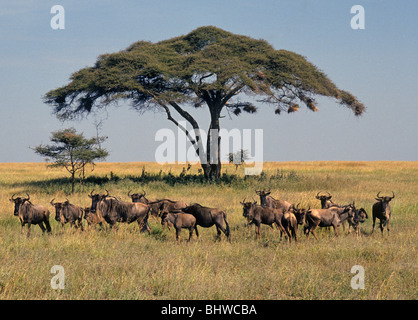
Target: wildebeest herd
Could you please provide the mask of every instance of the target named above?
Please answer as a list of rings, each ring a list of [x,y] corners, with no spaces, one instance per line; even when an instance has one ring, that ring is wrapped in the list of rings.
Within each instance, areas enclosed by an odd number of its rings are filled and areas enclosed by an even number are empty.
[[[112,228],[117,229],[117,223],[131,223],[136,221],[141,231],[152,233],[147,221],[150,215],[156,219],[160,219],[163,226],[173,227],[176,231],[176,239],[180,240],[180,233],[183,228],[189,230],[189,241],[192,237],[194,231],[199,238],[198,226],[206,228],[215,226],[217,231],[217,239],[219,240],[222,232],[231,242],[231,234],[225,211],[217,208],[206,207],[196,203],[188,204],[183,201],[176,201],[168,199],[161,199],[152,201],[146,198],[146,192],[138,193],[127,192],[132,202],[124,201],[108,192],[102,194],[92,191],[87,195],[91,200],[91,206],[83,208],[71,203],[67,198],[65,202],[56,202],[54,198],[49,202],[55,209],[55,220],[61,223],[63,228],[66,223],[83,230],[83,217],[89,225],[98,225],[102,227],[105,222]],[[315,231],[317,227],[333,227],[335,236],[338,236],[338,228],[341,224],[344,228],[347,221],[349,233],[351,228],[359,235],[359,224],[364,222],[368,217],[365,208],[356,208],[355,202],[343,205],[332,202],[330,193],[325,194],[317,193],[316,199],[320,200],[321,208],[300,208],[300,204],[293,204],[287,201],[272,198],[270,190],[254,190],[260,198],[260,205],[255,201],[242,200],[243,215],[247,220],[248,225],[254,224],[257,238],[261,237],[260,230],[261,224],[276,226],[289,242],[293,239],[298,242],[297,231],[299,225],[303,225],[304,234],[308,237],[311,233],[318,240]],[[32,204],[29,194],[24,197],[16,197],[14,193],[10,200],[14,205],[14,215],[19,217],[23,234],[25,224],[29,225],[27,235],[30,236],[30,228],[32,224],[38,224],[43,232],[51,233],[51,227],[49,221],[50,212],[45,206]],[[390,196],[380,196],[380,191],[372,208],[373,225],[372,234],[374,230],[376,218],[380,220],[380,227],[382,234],[385,226],[389,235],[391,211],[389,202],[395,197],[394,193]]]

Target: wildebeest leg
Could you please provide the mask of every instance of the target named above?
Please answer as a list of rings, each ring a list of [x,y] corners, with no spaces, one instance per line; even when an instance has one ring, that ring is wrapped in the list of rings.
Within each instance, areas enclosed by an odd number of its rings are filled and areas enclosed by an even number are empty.
[[[261,238],[260,233],[260,223],[255,223],[255,228],[256,236],[258,240]]]
[[[304,226],[304,233],[305,233],[307,240],[309,237],[309,235],[313,226],[312,222],[308,221],[308,226]]]
[[[389,238],[390,224],[390,220],[388,220],[387,224],[387,228],[388,236]]]
[[[292,234],[295,240],[296,245],[298,241],[297,234],[297,225],[296,227],[292,229]]]
[[[380,220],[379,228],[380,226],[382,237],[383,235],[383,233],[384,229],[382,220]]]
[[[44,221],[48,235],[49,234],[51,233],[51,227],[48,219],[45,219]]]
[[[32,223],[28,222],[28,228],[27,237],[31,236],[30,235],[30,230],[31,224]]]
[[[345,220],[340,224],[342,224],[343,232],[345,232],[345,226],[346,220]],[[349,232],[350,230],[350,225],[348,228]],[[334,230],[335,232],[335,227]]]
[[[229,236],[229,233],[226,228],[223,227],[222,222],[216,222],[216,225],[215,223],[217,230],[217,240],[220,240],[221,238],[221,230],[228,238],[230,242]]]
[[[190,242],[192,238],[194,227],[193,225],[192,227],[188,228],[189,230],[189,237],[188,241]]]
[[[371,234],[373,234],[375,228],[375,224],[376,216],[373,215],[373,225]]]
[[[221,227],[217,225],[216,226],[217,232],[217,236],[216,241],[220,240],[218,241],[220,241],[221,237],[221,229],[220,229]],[[225,232],[223,229],[222,231],[225,233]]]
[[[285,235],[287,242],[287,243],[291,243],[291,234],[289,228],[289,227],[287,224],[285,228],[283,226],[282,228],[284,229]],[[282,229],[281,232],[282,234]]]
[[[77,227],[78,227],[82,230],[80,231],[84,231],[83,228],[82,220],[80,219],[78,219],[77,222]]]
[[[148,231],[149,234],[151,234],[151,230],[147,222],[148,221],[144,221],[145,219],[141,220],[137,220],[138,226],[140,230],[140,233],[144,233],[142,232]]]
[[[333,226],[334,230],[334,237],[338,237],[338,225],[336,224],[331,225]]]
[[[140,229],[141,234],[142,233],[146,231],[148,231],[149,235],[151,232],[151,230],[146,220],[145,222],[143,221],[138,221],[138,225]]]
[[[176,232],[176,239],[179,244],[180,241],[181,227],[179,227],[175,226]]]
[[[43,235],[45,231],[46,230],[43,224],[43,222],[41,222],[40,221],[39,226],[41,228]]]
[[[319,223],[317,224],[315,224],[311,226],[309,230],[312,234],[316,240],[319,240],[317,236],[316,235],[315,230],[317,227]]]
[[[197,225],[194,226],[196,227],[194,227],[197,239],[199,239],[199,235]]]
[[[220,230],[225,234],[229,242],[231,242],[230,234],[230,230],[229,225],[226,219],[226,215],[223,211],[221,216],[219,216],[219,219],[217,219],[216,225],[219,226]],[[223,220],[225,223],[225,229],[223,226]],[[219,236],[220,238],[220,233]]]

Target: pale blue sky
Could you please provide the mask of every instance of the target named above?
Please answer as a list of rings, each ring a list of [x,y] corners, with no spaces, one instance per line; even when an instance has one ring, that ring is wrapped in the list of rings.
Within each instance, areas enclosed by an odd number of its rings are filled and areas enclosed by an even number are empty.
[[[413,0],[337,1],[329,0],[307,1],[239,0],[196,1],[188,0],[130,1],[62,0],[58,1],[0,0],[0,162],[44,161],[28,147],[49,142],[50,132],[72,126],[90,136],[95,134],[94,119],[105,119],[102,134],[110,137],[104,145],[111,153],[107,161],[154,161],[155,150],[161,142],[154,141],[156,131],[161,128],[175,128],[163,114],[153,112],[140,115],[125,105],[91,116],[80,122],[59,122],[51,112],[51,107],[42,103],[42,96],[48,91],[67,83],[70,75],[81,68],[93,65],[98,55],[122,50],[137,40],[159,41],[187,33],[200,26],[213,25],[234,33],[265,39],[277,49],[287,49],[303,55],[322,70],[340,87],[351,92],[367,106],[367,112],[358,119],[350,111],[327,99],[319,99],[319,112],[313,113],[303,108],[298,113],[274,115],[274,107],[260,108],[259,114],[222,119],[221,125],[225,128],[264,128],[264,160],[276,161],[346,160],[418,160],[418,18],[418,2]],[[66,30],[51,30],[51,6],[61,4],[65,8]],[[354,30],[350,28],[351,6],[361,4],[365,10],[365,30]],[[206,129],[206,112],[201,110],[196,116]]]

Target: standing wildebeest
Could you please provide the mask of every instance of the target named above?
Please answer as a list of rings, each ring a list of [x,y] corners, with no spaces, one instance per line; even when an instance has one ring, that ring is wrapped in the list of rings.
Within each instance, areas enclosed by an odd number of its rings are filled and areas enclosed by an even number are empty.
[[[279,227],[280,231],[286,233],[285,229],[283,227],[282,223],[283,211],[280,209],[276,209],[268,207],[261,206],[256,204],[256,202],[245,202],[245,198],[244,201],[239,203],[243,206],[243,215],[249,222],[249,224],[255,224],[255,230],[257,238],[260,239],[260,230],[261,224],[265,224],[273,227],[274,223]]]
[[[320,195],[320,192],[318,192],[316,196],[316,199],[320,200],[322,209],[326,209],[333,205],[335,206],[339,206],[341,205],[334,203],[332,200],[331,202],[332,195],[328,192],[327,191],[328,195],[329,196],[325,195]]]
[[[389,235],[390,226],[391,210],[389,202],[396,196],[392,190],[392,197],[388,196],[380,196],[380,191],[377,195],[377,199],[376,197],[377,203],[373,204],[372,211],[373,221],[373,225],[372,234],[374,231],[376,218],[380,219],[380,228],[383,236],[383,230],[385,225],[386,226],[387,224],[388,237]]]
[[[211,208],[202,206],[199,204],[195,203],[188,206],[181,211],[191,214],[196,218],[196,225],[195,229],[197,238],[199,236],[197,226],[200,226],[206,228],[212,227],[215,224],[217,231],[217,240],[220,240],[221,235],[221,231],[226,235],[229,241],[231,241],[230,236],[230,231],[225,212],[221,210],[216,208]],[[223,226],[223,220],[225,223],[226,227]]]
[[[256,194],[260,196],[260,202],[261,206],[266,207],[268,207],[281,210],[284,212],[289,210],[292,204],[291,203],[287,201],[274,199],[274,198],[270,196],[271,190],[270,192],[270,189],[266,191],[264,190],[255,190]]]
[[[142,194],[138,193],[131,194],[129,190],[128,195],[130,198],[131,196],[132,202],[139,202],[144,203],[150,206],[150,214],[155,217],[159,217],[162,213],[169,212],[184,209],[188,205],[183,201],[175,201],[167,199],[164,199],[152,201],[149,200],[145,197],[146,193],[144,189]]]
[[[347,219],[348,225],[349,225],[348,230],[348,234],[352,233],[351,232],[350,228],[353,228],[357,236],[358,236],[360,231],[359,228],[359,224],[365,222],[365,219],[369,219],[367,213],[364,208],[356,209],[353,201],[352,208],[353,206],[352,213]],[[342,222],[343,230],[344,230],[345,221]]]
[[[109,197],[108,194],[106,196],[102,195],[99,201],[94,201],[95,197],[92,197],[92,203],[91,212],[97,212],[100,218],[107,222],[111,229],[118,222],[127,223],[131,223],[137,220],[138,226],[141,228],[144,224],[149,234],[151,230],[147,223],[149,209],[148,205],[141,203],[132,203],[119,200],[113,197]]]
[[[359,225],[360,223],[364,223],[365,221],[368,217],[367,213],[364,208],[362,208],[354,210],[354,217],[353,215],[352,219],[347,219],[349,223],[349,226],[354,228],[357,238],[360,234],[360,232]],[[349,232],[350,234],[350,229]]]
[[[96,212],[97,204],[102,200],[108,198],[106,197],[110,197],[109,193],[110,192],[106,190],[106,194],[93,194],[94,189],[87,195],[92,199],[92,203],[90,211],[94,213]]]
[[[97,212],[93,212],[91,211],[91,207],[85,207],[84,210],[84,218],[87,222],[89,227],[90,226],[92,225],[95,227],[98,223],[101,229],[102,227],[102,220],[99,216]]]
[[[18,216],[20,220],[22,229],[22,233],[24,233],[24,225],[28,223],[28,231],[27,236],[30,237],[30,230],[31,224],[38,224],[44,234],[45,230],[51,234],[51,228],[49,222],[49,217],[50,213],[48,209],[41,205],[35,205],[30,202],[30,197],[27,193],[27,198],[21,197],[14,198],[15,194],[13,194],[11,199],[8,200],[14,204],[14,216]]]
[[[79,227],[83,230],[82,221],[83,213],[83,209],[76,205],[71,204],[68,199],[64,202],[57,203],[53,201],[56,199],[52,199],[50,203],[55,209],[56,213],[55,218],[56,221],[61,222],[63,229],[65,224],[69,222],[71,226]]]
[[[131,191],[128,191],[128,198],[129,196],[132,200],[132,202],[140,202],[148,204],[150,201],[146,198],[145,197],[146,193],[143,189],[143,193],[135,193],[131,194]]]
[[[162,218],[161,224],[164,226],[164,225],[169,224],[173,225],[176,230],[176,240],[179,241],[180,237],[181,229],[184,228],[189,230],[189,237],[188,241],[190,241],[192,237],[193,233],[193,230],[197,230],[196,227],[196,218],[191,214],[186,213],[182,212],[180,212],[170,213],[167,212],[163,213]]]
[[[307,209],[299,208],[299,203],[295,208],[292,204],[292,206],[289,211],[287,211],[283,213],[282,222],[283,227],[286,232],[288,240],[291,244],[291,237],[294,237],[296,244],[298,240],[297,237],[298,224],[304,224],[305,220],[305,215],[308,210],[309,212],[309,209]]]
[[[338,236],[338,231],[337,229],[340,223],[348,218],[353,215],[353,205],[346,205],[348,206],[340,207],[335,206],[327,209],[311,209],[307,211],[305,218],[308,225],[304,230],[307,237],[309,237],[309,233],[312,233],[317,241],[318,239],[315,233],[315,229],[319,226],[320,227],[328,227],[332,226],[334,228],[334,232],[335,236]]]

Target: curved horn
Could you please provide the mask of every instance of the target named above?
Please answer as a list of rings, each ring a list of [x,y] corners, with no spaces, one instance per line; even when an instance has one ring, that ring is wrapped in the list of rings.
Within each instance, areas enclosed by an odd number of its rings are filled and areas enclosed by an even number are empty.
[[[143,197],[145,197],[146,193],[144,189],[143,190]]]
[[[383,197],[379,196],[381,192],[380,190],[377,195],[378,196],[376,197],[381,199]]]
[[[14,197],[16,193],[15,192],[12,196],[11,200],[13,200],[14,202],[15,198]]]
[[[93,197],[93,193],[94,189],[92,190],[91,190],[90,194],[87,195],[91,198]]]
[[[330,193],[327,191],[329,197],[332,197]]]
[[[107,192],[106,197],[110,196],[109,195],[109,192],[106,188],[105,191]]]
[[[322,191],[319,191],[316,196],[318,198],[321,192]]]
[[[127,195],[129,196],[127,197],[131,197],[131,193],[130,195],[131,190],[129,190]]]
[[[391,199],[395,198],[395,195],[393,191],[392,190],[392,195]]]
[[[54,197],[50,202],[51,205],[54,206],[54,202],[52,202],[56,199]]]
[[[30,200],[30,197],[28,193],[26,193],[27,197],[25,200],[28,201]]]

